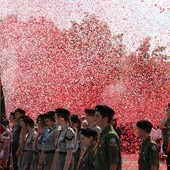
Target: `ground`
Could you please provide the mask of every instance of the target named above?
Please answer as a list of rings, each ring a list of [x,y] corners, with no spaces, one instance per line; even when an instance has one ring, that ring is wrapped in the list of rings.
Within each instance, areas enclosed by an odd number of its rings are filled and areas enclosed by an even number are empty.
[[[123,154],[122,156],[123,162],[123,166],[122,170],[138,170],[137,159],[138,159],[138,155],[136,154]],[[163,163],[161,160],[160,165],[160,170],[166,170],[166,166],[164,161]]]

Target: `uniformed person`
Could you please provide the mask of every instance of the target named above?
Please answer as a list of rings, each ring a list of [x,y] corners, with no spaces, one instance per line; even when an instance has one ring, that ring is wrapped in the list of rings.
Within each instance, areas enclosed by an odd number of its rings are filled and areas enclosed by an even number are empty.
[[[111,170],[109,169],[116,170],[120,170],[121,168],[121,158],[120,143],[119,138],[116,132],[110,124],[115,113],[113,109],[108,106],[104,105],[98,105],[95,107],[96,121],[97,125],[102,129],[100,136],[96,154],[95,159],[94,166],[94,170]]]
[[[74,170],[79,169],[80,164],[81,160],[81,159],[83,156],[86,150],[86,147],[83,145],[81,137],[82,128],[81,127],[81,121],[78,116],[77,114],[73,114],[75,115],[71,115],[71,120],[72,126],[75,130],[76,134],[75,145],[75,151],[73,155],[74,159]]]
[[[14,170],[18,170],[18,168],[17,163],[18,159],[16,155],[17,150],[19,146],[20,134],[21,130],[21,126],[19,125],[19,121],[20,117],[25,115],[25,111],[23,109],[17,108],[15,111],[15,119],[14,123],[15,121],[12,131],[12,139],[11,146],[12,156],[13,166]]]
[[[16,154],[18,158],[17,164],[18,166],[18,170],[21,170],[21,166],[23,155],[23,153],[25,145],[25,140],[27,132],[27,130],[25,128],[25,124],[23,120],[23,119],[28,118],[30,117],[26,116],[21,116],[19,120],[19,124],[21,127],[20,138],[19,142],[19,146],[17,150]]]
[[[46,130],[46,126],[44,118],[45,118],[44,114],[39,114],[41,115],[38,115],[36,122],[38,126],[38,133],[37,137],[34,142],[34,153],[32,165],[32,170],[37,170],[38,168],[39,161],[41,150],[42,152],[43,136]]]
[[[147,120],[141,120],[137,122],[136,127],[137,125],[137,130],[138,136],[142,139],[143,139],[142,143],[140,144],[139,151],[139,157],[138,162],[139,166],[139,170],[158,170],[159,168],[159,153],[157,144],[152,140],[150,136],[151,130],[153,126],[151,122]]]
[[[86,117],[86,119],[88,123],[89,128],[91,128],[95,130],[99,135],[101,131],[101,128],[100,127],[96,125],[96,120],[95,109],[85,109]]]
[[[160,123],[159,127],[162,131],[163,143],[163,150],[167,157],[166,158],[167,170],[170,170],[170,151],[167,149],[168,145],[168,140],[170,133],[170,104],[169,102],[168,107],[166,110],[166,115],[162,121]]]
[[[98,134],[95,130],[89,128],[85,129],[82,129],[82,133],[81,131],[82,137],[82,141],[84,146],[88,148],[87,149],[81,160],[80,167],[79,169],[82,170],[94,170],[94,163],[96,151],[98,136],[97,138]]]
[[[26,137],[24,151],[21,165],[21,169],[27,170],[31,170],[31,166],[33,158],[33,147],[34,141],[37,135],[37,133],[34,129],[34,121],[30,118],[26,118],[24,119],[23,120],[24,124],[25,122],[25,128],[27,132],[28,132]]]
[[[43,159],[43,156],[39,161],[39,167],[43,167],[44,170],[50,170],[51,168],[54,155],[55,151],[55,141],[57,134],[57,128],[55,118],[55,112],[53,111],[49,111],[45,116],[45,122],[48,127],[48,133],[46,137],[45,141],[42,147],[42,152],[43,150],[42,154],[44,154],[44,161],[42,159]],[[44,162],[44,164],[42,163]]]
[[[70,113],[67,109],[61,108],[59,108],[55,111],[57,116],[58,122],[58,123],[61,127],[62,128],[61,132],[57,141],[56,149],[57,155],[56,166],[56,170],[61,170],[66,169],[73,170],[74,164],[73,155],[75,144],[75,135],[74,131],[71,127],[70,120]]]

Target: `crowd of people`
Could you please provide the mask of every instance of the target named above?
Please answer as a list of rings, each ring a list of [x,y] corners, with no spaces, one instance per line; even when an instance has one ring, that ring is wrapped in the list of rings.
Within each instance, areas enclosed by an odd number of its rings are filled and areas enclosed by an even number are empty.
[[[93,109],[84,109],[85,116],[80,118],[77,114],[71,115],[68,109],[62,108],[58,108],[54,111],[50,111],[46,113],[38,115],[36,121],[29,117],[24,110],[19,108],[10,113],[9,120],[6,127],[1,126],[0,146],[0,169],[5,170],[9,169],[14,170],[88,170],[118,170],[122,169],[122,158],[121,156],[122,148],[127,147],[136,140],[139,149],[138,170],[158,170],[159,168],[160,152],[162,157],[166,159],[167,165],[167,169],[170,169],[170,136],[169,138],[170,130],[170,103],[167,108],[165,117],[160,123],[159,127],[154,128],[151,122],[147,120],[139,120],[136,124],[136,129],[138,138],[132,133],[130,137],[125,137],[128,133],[128,129],[124,127],[117,127],[117,119],[114,118],[115,112],[111,107],[104,105],[98,105]],[[123,144],[129,140],[127,145]],[[11,126],[7,126],[10,122]]]

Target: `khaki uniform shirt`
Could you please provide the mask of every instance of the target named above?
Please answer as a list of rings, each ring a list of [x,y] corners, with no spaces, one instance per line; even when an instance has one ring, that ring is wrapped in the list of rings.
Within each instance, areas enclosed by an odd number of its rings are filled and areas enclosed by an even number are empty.
[[[109,170],[111,164],[117,164],[117,170],[120,170],[121,168],[121,158],[120,145],[119,138],[117,134],[111,125],[109,125],[104,129],[103,129],[100,135],[99,144],[98,144],[96,156],[94,164],[94,170]]]
[[[55,126],[50,129],[48,129],[48,133],[45,140],[44,145],[43,143],[42,150],[45,151],[53,151],[54,150],[55,152],[55,142],[57,134],[57,126]]]
[[[152,141],[150,136],[148,137],[140,144],[139,151],[139,157],[138,162],[139,166],[139,170],[149,170],[151,169],[151,165],[156,165],[158,170],[159,168],[159,153],[157,145],[153,140]]]
[[[33,145],[34,145],[34,141],[37,135],[37,132],[34,130],[33,130],[29,133],[28,133],[26,138],[24,150],[31,151],[33,151],[34,150]]]
[[[75,147],[75,135],[74,130],[67,125],[66,125],[63,127],[62,128],[57,144],[57,152],[64,152],[66,153],[68,149],[73,149],[74,151]]]

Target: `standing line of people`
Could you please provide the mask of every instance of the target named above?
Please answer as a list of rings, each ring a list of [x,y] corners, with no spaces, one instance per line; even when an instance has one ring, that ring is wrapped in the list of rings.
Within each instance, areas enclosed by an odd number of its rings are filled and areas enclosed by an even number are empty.
[[[112,123],[115,112],[112,108],[106,105],[98,105],[93,109],[85,109],[86,121],[87,119],[86,126],[82,126],[82,122],[78,115],[71,115],[68,109],[62,108],[58,108],[54,111],[50,111],[46,113],[38,115],[36,123],[27,115],[23,109],[17,109],[13,112],[10,113],[10,121],[13,125],[11,133],[10,152],[12,153],[8,162],[10,162],[9,167],[14,170],[21,170],[19,169],[28,170],[121,170],[122,168],[121,146],[119,136],[111,124]],[[147,120],[141,120],[136,122],[138,137],[142,139],[139,149],[138,170],[159,170],[159,147],[152,139],[150,135],[153,126],[151,122]],[[167,156],[167,169],[169,170],[169,156],[168,146],[170,146],[169,130],[170,124],[170,104],[166,111],[167,114],[160,124],[163,134],[163,145],[164,151]],[[1,146],[1,140],[0,142],[0,159],[1,159],[5,145]]]

